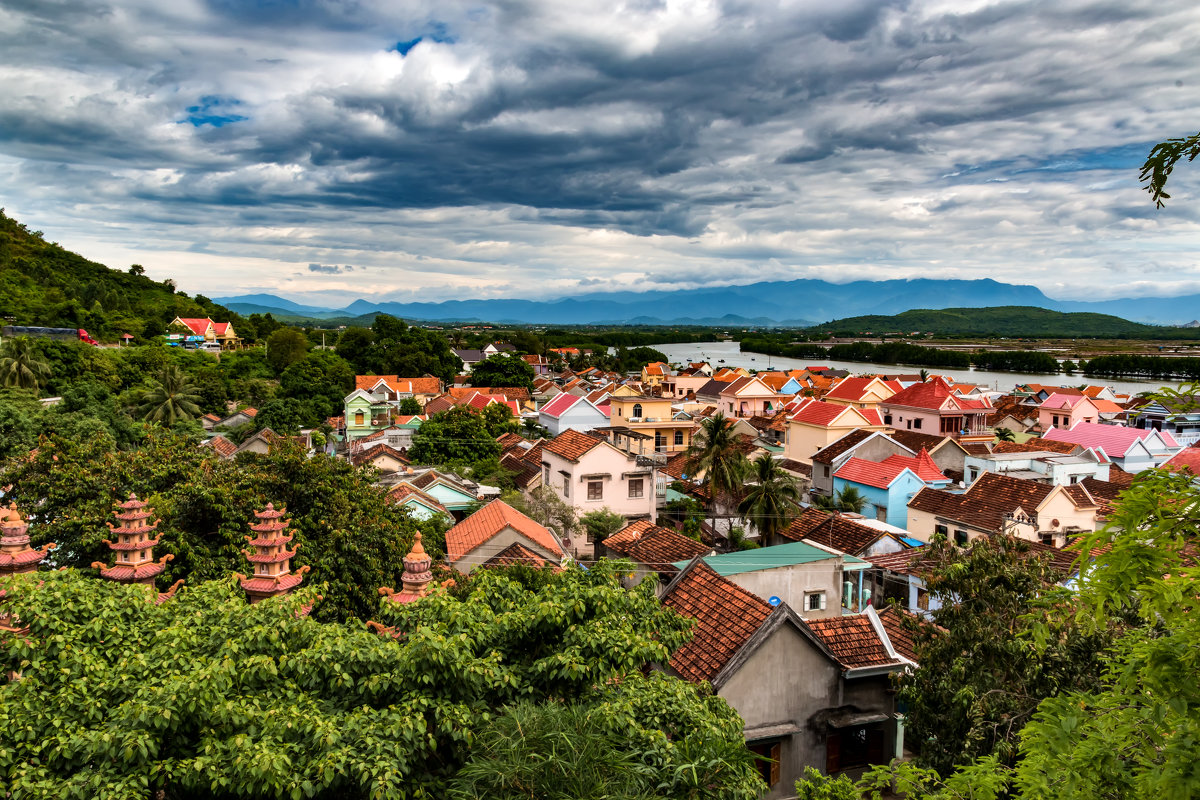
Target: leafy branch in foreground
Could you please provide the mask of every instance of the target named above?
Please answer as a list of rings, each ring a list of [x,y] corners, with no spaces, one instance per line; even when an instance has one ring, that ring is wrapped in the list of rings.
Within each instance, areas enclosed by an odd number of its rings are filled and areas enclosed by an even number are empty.
[[[1159,208],[1164,206],[1163,200],[1171,198],[1165,191],[1165,186],[1176,164],[1184,158],[1191,163],[1200,153],[1200,132],[1186,137],[1173,139],[1158,143],[1151,150],[1141,169],[1139,180],[1145,184],[1144,188],[1151,194],[1152,199]]]

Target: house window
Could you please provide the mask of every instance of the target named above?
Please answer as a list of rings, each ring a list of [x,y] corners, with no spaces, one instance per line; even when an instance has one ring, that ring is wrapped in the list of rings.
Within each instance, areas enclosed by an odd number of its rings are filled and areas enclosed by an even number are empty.
[[[973,483],[978,476],[978,471],[974,468],[969,469],[969,481],[967,482]]]
[[[831,775],[844,771],[884,762],[884,731],[882,725],[877,723],[866,726],[842,728],[827,736],[827,755],[826,772]]]
[[[820,611],[826,609],[826,592],[815,592],[805,594],[805,608],[809,611]]]
[[[364,424],[364,412],[360,410],[361,411],[356,411],[354,416],[355,424],[360,426]]]
[[[632,410],[632,416],[635,418],[640,418],[642,415],[642,407],[640,403],[634,403]]]
[[[549,486],[551,478],[549,466],[544,466],[543,475],[543,481],[544,485]]]
[[[644,489],[644,479],[640,478],[630,479],[628,483],[628,496],[632,499],[638,499],[643,497]]]
[[[760,775],[771,790],[780,782],[781,740],[754,742],[748,745],[748,749],[755,755],[755,763]]]
[[[964,530],[956,529],[954,533],[955,543],[959,546],[966,546],[968,542],[968,533]]]
[[[913,429],[921,429],[922,425],[922,419],[918,418],[912,421],[912,425]]]
[[[892,425],[892,419],[893,419],[891,414],[887,414],[883,416],[883,423],[888,426]]]
[[[822,470],[822,476],[828,479],[830,472],[830,467],[827,465],[823,465]]]
[[[674,433],[674,445],[679,446],[684,445],[684,434],[682,430],[676,430]]]
[[[940,525],[935,525],[935,538],[939,537],[943,539],[947,538],[949,534],[948,526],[938,524]]]
[[[603,500],[603,485],[602,481],[589,481],[587,487],[587,499],[591,501],[594,500]]]
[[[1042,544],[1049,545],[1053,546],[1054,542],[1054,536],[1053,532],[1039,532],[1039,537]]]
[[[565,499],[570,497],[570,476],[563,476],[563,495]]]
[[[660,431],[656,431],[655,436],[655,452],[664,452],[666,445],[666,436]]]

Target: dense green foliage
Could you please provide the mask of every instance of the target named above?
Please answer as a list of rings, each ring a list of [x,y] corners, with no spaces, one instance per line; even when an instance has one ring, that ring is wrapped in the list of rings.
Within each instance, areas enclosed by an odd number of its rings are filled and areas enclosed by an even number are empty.
[[[1160,338],[1165,329],[1172,331],[1172,339],[1181,335],[1194,339],[1197,333],[1183,334],[1183,329],[1169,329],[1134,322],[1110,315],[1088,312],[1061,312],[1033,306],[1002,306],[983,308],[915,309],[892,315],[866,315],[835,320],[815,327],[810,331],[831,331],[841,335],[905,335],[916,331],[944,336],[1069,338]]]
[[[1172,139],[1156,144],[1151,150],[1142,167],[1139,178],[1145,184],[1144,188],[1149,192],[1157,207],[1163,207],[1163,200],[1171,198],[1165,188],[1170,175],[1180,160],[1191,162],[1200,154],[1200,132],[1188,136]]]
[[[749,474],[750,483],[745,489],[738,507],[739,514],[753,524],[764,539],[769,539],[787,527],[791,520],[799,510],[800,490],[796,479],[780,467],[778,462],[768,453],[764,453],[751,463],[752,470]]]
[[[1060,599],[1051,591],[1064,576],[1052,568],[1045,557],[1033,555],[1027,543],[1010,537],[1000,536],[978,540],[965,552],[944,539],[930,544],[927,557],[931,572],[925,587],[941,606],[930,615],[937,627],[923,626],[916,633],[919,668],[901,677],[898,699],[906,708],[906,736],[918,753],[917,761],[942,773],[986,755],[996,755],[1001,763],[1010,764],[1016,760],[1019,733],[1045,698],[1094,685],[1102,675],[1101,653],[1114,639],[1110,631],[1083,632],[1068,613],[1039,618],[1034,612],[1044,610],[1049,598]],[[1037,647],[1028,633],[1039,625],[1046,636],[1043,647]]]
[[[500,444],[489,430],[482,413],[468,406],[457,406],[433,415],[420,426],[414,434],[412,447],[409,454],[414,463],[433,465],[455,463],[473,465],[483,460],[498,458],[501,451]]]
[[[523,388],[533,392],[534,369],[517,354],[499,353],[473,366],[470,376],[470,385],[476,387]]]
[[[1182,378],[1192,380],[1200,380],[1200,359],[1188,357],[1171,357],[1122,354],[1099,356],[1088,361],[1083,367],[1084,374],[1089,377],[1107,377],[1130,376],[1146,377],[1155,379],[1168,378]]]
[[[365,798],[511,797],[512,780],[525,776],[536,797],[565,797],[571,784],[554,770],[564,745],[551,731],[577,732],[584,753],[597,754],[597,735],[608,735],[607,759],[584,766],[607,786],[644,789],[643,797],[752,799],[763,787],[742,744],[740,719],[725,703],[678,679],[640,673],[646,663],[661,662],[687,638],[688,622],[657,603],[652,589],[625,591],[613,565],[557,574],[484,571],[470,579],[470,591],[433,594],[406,606],[384,602],[376,615],[395,635],[372,633],[360,623],[322,623],[297,613],[315,589],[249,607],[233,580],[212,581],[185,589],[164,605],[154,605],[143,588],[107,584],[72,571],[6,580],[7,607],[32,629],[28,637],[7,637],[0,646],[0,667],[20,670],[23,679],[0,686],[0,778],[15,798],[280,797]],[[495,766],[512,760],[504,744],[518,721],[531,726],[519,772],[496,774]]]
[[[101,428],[84,437],[70,430],[42,436],[35,457],[13,459],[0,473],[0,483],[13,486],[8,494],[22,509],[37,510],[36,524],[29,530],[35,543],[56,542],[55,566],[88,567],[94,560],[112,564],[113,556],[102,540],[110,536],[104,523],[114,521],[113,505],[133,492],[156,508],[162,540],[156,555],[174,555],[160,579],[162,589],[180,577],[192,583],[250,570],[241,551],[254,513],[270,502],[288,509],[299,550],[292,567],[312,566],[308,581],[328,584],[316,613],[321,619],[370,616],[376,606],[378,586],[399,584],[403,558],[417,529],[424,530],[426,550],[439,555],[445,546],[441,523],[413,521],[405,510],[386,502],[383,491],[373,485],[373,472],[321,454],[310,458],[296,446],[285,441],[267,455],[243,454],[234,461],[219,460],[211,450],[198,448],[193,440],[152,427],[134,450],[120,450]]]
[[[1060,370],[1056,359],[1048,353],[1022,350],[999,351],[987,350],[965,351],[941,349],[900,342],[887,342],[876,344],[864,341],[827,346],[811,342],[793,342],[794,334],[756,334],[742,339],[740,344],[741,351],[804,359],[812,358],[885,364],[901,364],[930,367],[966,369],[974,365],[982,368],[1017,372],[1054,373]]]
[[[218,321],[231,321],[239,335],[253,335],[253,326],[234,313],[200,296],[193,298],[175,290],[169,281],[158,283],[144,276],[139,268],[120,272],[84,258],[44,239],[40,234],[0,212],[0,307],[11,321],[5,324],[57,327],[84,328],[97,340],[113,342],[126,333],[133,335],[137,341],[164,334],[170,321],[176,317],[210,317]]]

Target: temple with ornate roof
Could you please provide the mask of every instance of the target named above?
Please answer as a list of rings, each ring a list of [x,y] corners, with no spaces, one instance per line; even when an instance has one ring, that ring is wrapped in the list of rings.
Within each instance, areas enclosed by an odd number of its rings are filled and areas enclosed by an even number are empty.
[[[296,554],[299,544],[289,551],[286,546],[295,538],[286,533],[289,522],[283,519],[287,509],[276,510],[270,502],[264,511],[253,512],[258,522],[249,526],[256,535],[245,537],[249,545],[255,549],[253,553],[243,549],[243,553],[253,566],[253,576],[240,576],[240,586],[247,594],[252,604],[267,598],[287,593],[301,583],[304,575],[310,568],[306,565],[293,574],[290,567],[290,561]]]
[[[126,501],[117,506],[116,518],[119,524],[105,523],[116,540],[102,540],[117,555],[115,564],[110,567],[103,562],[93,562],[91,566],[99,570],[102,578],[120,583],[143,585],[155,589],[155,579],[166,569],[166,563],[175,557],[171,554],[163,555],[158,561],[154,560],[153,549],[159,542],[161,537],[149,538],[158,529],[158,520],[151,521],[155,510],[131,493]],[[183,582],[179,580],[165,593],[156,593],[156,602],[161,603],[172,596]]]

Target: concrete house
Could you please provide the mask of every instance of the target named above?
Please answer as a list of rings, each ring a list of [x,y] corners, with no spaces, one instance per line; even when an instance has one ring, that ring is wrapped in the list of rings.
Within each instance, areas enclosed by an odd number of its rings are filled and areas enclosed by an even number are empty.
[[[697,560],[671,581],[662,603],[695,620],[692,640],[675,652],[665,670],[694,683],[707,684],[743,717],[746,746],[760,757],[759,768],[768,788],[766,800],[793,796],[795,782],[809,765],[833,775],[844,772],[856,775],[870,764],[885,763],[903,751],[889,675],[913,664],[895,650],[880,618],[870,609],[866,614],[805,621],[784,602],[774,607]]]
[[[914,457],[892,455],[879,462],[874,462],[852,456],[834,472],[834,495],[846,488],[854,488],[868,500],[863,510],[864,515],[903,529],[907,523],[908,503],[917,492],[926,487],[940,489],[948,487],[951,482],[938,468],[926,451],[922,450]]]
[[[649,575],[656,575],[660,582],[657,592],[661,595],[667,584],[680,571],[675,562],[689,563],[694,557],[710,555],[714,552],[710,547],[687,537],[672,529],[656,525],[648,520],[637,520],[600,543],[599,557],[630,559],[635,563],[635,572],[621,580],[627,589],[637,586]]]
[[[868,559],[878,555],[903,551],[920,544],[909,537],[905,529],[869,519],[860,514],[845,512],[829,512],[813,507],[806,509],[780,533],[781,539],[807,542],[814,545],[862,559]]]
[[[991,441],[992,431],[987,425],[987,419],[993,408],[986,399],[975,399],[955,395],[944,380],[937,378],[912,385],[878,404],[884,423],[898,430],[910,430],[942,436],[952,436],[956,438],[976,438],[986,441]]]
[[[1169,434],[1180,446],[1187,447],[1200,441],[1200,397],[1184,397],[1176,401],[1153,401],[1131,412],[1129,426],[1141,430],[1155,430]]]
[[[593,435],[567,430],[552,440],[545,442],[542,449],[543,485],[581,514],[596,510],[607,509],[623,516],[629,521],[654,518],[656,504],[655,467],[639,465],[636,457]]]
[[[639,454],[647,455],[651,453],[674,453],[690,448],[694,424],[691,419],[676,419],[670,399],[645,395],[622,396],[618,391],[609,397],[609,425],[612,429],[614,443]],[[634,434],[619,441],[618,433],[623,431]]]
[[[941,472],[951,479],[962,476],[966,451],[954,440],[948,437],[929,436],[906,431],[887,433],[865,429],[856,429],[819,451],[812,459],[812,492],[832,497],[833,489],[833,473],[852,457],[861,458],[868,461],[879,462],[892,455],[915,457],[921,449],[925,449]]]
[[[445,521],[453,522],[453,515],[435,498],[412,485],[407,483],[400,483],[390,489],[386,496],[387,502],[406,508],[415,519],[425,520],[441,516]]]
[[[446,534],[447,563],[460,572],[468,574],[516,545],[551,564],[560,563],[564,556],[561,545],[551,531],[497,498],[450,529]]]
[[[1042,430],[1048,430],[1055,427],[1069,428],[1079,422],[1097,423],[1101,420],[1099,410],[1090,398],[1084,395],[1073,395],[1054,393],[1038,406],[1038,421]]]
[[[757,377],[742,377],[728,384],[718,394],[718,408],[728,416],[735,417],[772,416],[787,400]]]
[[[811,463],[815,454],[854,430],[883,431],[888,430],[877,411],[814,400],[808,400],[800,404],[787,418],[784,444],[786,457],[802,463]]]
[[[1094,423],[1081,422],[1068,429],[1054,428],[1044,433],[1042,438],[1051,441],[1068,442],[1098,451],[1102,451],[1105,456],[1126,472],[1134,473],[1161,465],[1182,448],[1169,432]]]
[[[609,425],[609,415],[598,406],[590,402],[584,397],[567,392],[563,392],[555,396],[538,411],[538,422],[552,434],[556,436],[567,430],[585,432]]]
[[[827,402],[867,409],[877,409],[881,402],[890,398],[902,389],[901,384],[897,381],[883,379],[877,376],[869,377],[847,377],[842,379],[827,392],[822,399]]]
[[[1108,481],[1111,462],[1092,449],[1085,449],[1078,455],[1036,450],[1016,452],[995,452],[984,455],[968,455],[965,460],[965,481],[970,484],[986,471],[1047,483],[1068,485],[1078,483],[1087,478]]]
[[[1082,485],[1053,485],[987,472],[982,474],[962,495],[927,487],[918,492],[909,503],[907,528],[916,539],[928,541],[935,535],[945,536],[960,545],[1001,532],[1033,542],[1042,542],[1059,547],[1065,546],[1072,534],[1095,531],[1100,505]]]

